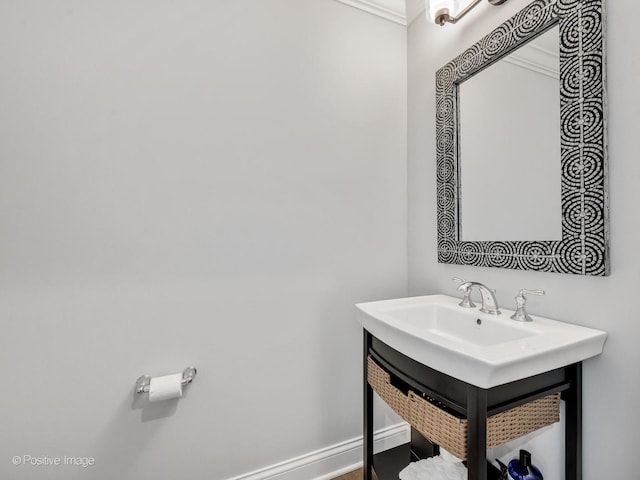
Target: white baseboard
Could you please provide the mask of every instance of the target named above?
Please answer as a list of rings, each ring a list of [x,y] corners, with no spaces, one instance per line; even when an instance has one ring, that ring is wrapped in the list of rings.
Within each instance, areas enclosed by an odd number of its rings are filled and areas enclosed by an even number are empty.
[[[228,479],[229,480],[329,480],[362,467],[363,455],[363,440],[361,436],[284,462]],[[402,423],[374,432],[374,452],[382,451],[410,442],[410,429],[407,423]]]

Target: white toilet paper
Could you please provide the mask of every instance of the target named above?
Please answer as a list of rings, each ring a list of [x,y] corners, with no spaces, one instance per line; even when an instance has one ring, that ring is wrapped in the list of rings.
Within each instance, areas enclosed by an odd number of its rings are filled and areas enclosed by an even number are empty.
[[[149,388],[149,402],[155,402],[182,397],[182,374],[176,374],[151,378]]]

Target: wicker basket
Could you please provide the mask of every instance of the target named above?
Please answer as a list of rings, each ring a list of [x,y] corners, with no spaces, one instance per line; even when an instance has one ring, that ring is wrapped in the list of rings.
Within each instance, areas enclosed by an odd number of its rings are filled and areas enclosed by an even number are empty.
[[[467,439],[468,421],[464,418],[459,418],[445,411],[411,390],[407,396],[391,384],[389,373],[383,370],[370,356],[368,362],[368,382],[372,387],[397,413],[430,441],[439,445],[461,459],[467,459]],[[560,394],[556,393],[489,417],[487,421],[487,448],[492,448],[559,421]]]
[[[369,356],[368,359],[368,381],[371,386],[386,403],[407,422],[411,424],[411,417],[409,397],[390,383],[390,374],[384,370]]]

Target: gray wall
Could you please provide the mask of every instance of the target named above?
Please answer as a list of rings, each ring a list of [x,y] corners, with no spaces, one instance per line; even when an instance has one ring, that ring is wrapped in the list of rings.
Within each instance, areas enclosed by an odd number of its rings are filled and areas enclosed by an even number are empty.
[[[446,265],[436,263],[435,105],[434,80],[436,70],[516,12],[525,3],[512,1],[498,8],[483,4],[457,25],[443,27],[427,24],[421,16],[408,29],[408,82],[409,284],[410,294],[455,293],[452,276],[477,280],[497,289],[498,299],[506,306],[512,306],[517,289],[525,287],[546,289],[547,296],[531,298],[530,312],[609,331],[603,356],[584,362],[584,460],[585,480],[620,478],[635,471],[633,461],[640,438],[640,418],[637,414],[637,400],[640,396],[638,378],[640,326],[637,303],[637,283],[640,279],[640,233],[637,211],[640,206],[640,170],[636,120],[640,111],[640,94],[636,84],[640,71],[637,19],[640,14],[640,3],[608,1],[608,78],[611,238],[611,276],[598,278]],[[543,433],[528,439],[546,478],[562,479],[562,438],[556,426]],[[512,452],[499,451],[501,458],[511,458]]]
[[[10,0],[0,3],[0,376],[4,385],[0,407],[0,477],[15,479],[225,479],[342,442],[361,435],[361,331],[354,318],[354,302],[406,295],[406,29],[337,2],[325,0],[162,1]],[[133,384],[140,374],[162,375],[179,371],[193,363],[200,372],[182,400],[144,409],[134,401]],[[12,466],[13,455],[95,457],[94,467]]]

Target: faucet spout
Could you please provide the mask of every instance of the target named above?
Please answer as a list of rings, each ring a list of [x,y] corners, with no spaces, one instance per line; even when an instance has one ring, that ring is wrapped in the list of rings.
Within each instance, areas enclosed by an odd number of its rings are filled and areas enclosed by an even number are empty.
[[[482,304],[480,311],[488,314],[497,315],[501,314],[496,297],[493,291],[483,284],[476,282],[469,281],[463,283],[458,286],[458,290],[465,292],[475,287],[479,290],[482,300]]]

